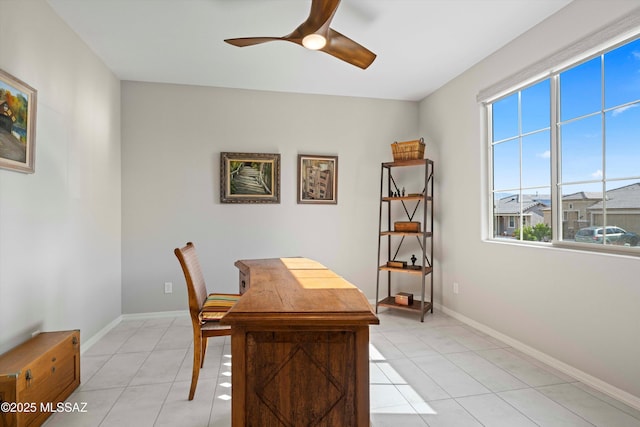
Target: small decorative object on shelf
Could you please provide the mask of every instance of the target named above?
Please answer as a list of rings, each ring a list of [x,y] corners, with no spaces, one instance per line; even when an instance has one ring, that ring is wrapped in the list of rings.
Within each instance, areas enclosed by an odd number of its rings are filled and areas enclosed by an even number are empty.
[[[402,142],[395,142],[391,144],[393,157],[394,161],[413,160],[423,159],[424,157],[425,146],[424,139],[420,138],[419,140],[415,140]]]
[[[392,261],[388,261],[387,263],[387,267],[396,268],[406,268],[407,266],[407,262],[405,261],[398,261],[394,260]]]
[[[395,295],[395,303],[400,305],[409,306],[413,304],[413,294],[411,293],[404,292],[400,292]]]
[[[403,186],[402,191],[402,197],[406,196],[405,195],[405,189]]]
[[[394,231],[399,232],[420,232],[421,228],[421,224],[420,222],[410,221],[397,221],[395,222],[394,223]]]
[[[415,263],[417,259],[415,256],[415,254],[412,254],[411,258],[410,259],[412,263],[412,266],[415,266]]]

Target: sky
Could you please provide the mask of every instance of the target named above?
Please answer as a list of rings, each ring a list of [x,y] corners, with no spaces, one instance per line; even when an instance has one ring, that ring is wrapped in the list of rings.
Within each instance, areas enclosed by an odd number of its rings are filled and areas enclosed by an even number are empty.
[[[6,84],[6,83],[1,80],[0,81],[0,89],[3,89],[9,91],[15,96],[19,95],[19,94],[26,98],[28,98],[25,94],[19,91],[18,89]]]
[[[615,180],[626,178],[631,180],[607,182],[607,190],[640,181],[640,38],[563,72],[559,75],[560,101],[560,123],[561,163],[563,194],[570,194],[579,191],[603,191],[602,179]],[[550,194],[551,174],[550,164],[551,156],[550,95],[551,81],[547,79],[521,91],[519,115],[518,93],[493,103],[493,141],[506,141],[494,146],[494,189],[501,193],[510,192],[522,186],[524,193]],[[520,143],[522,143],[522,182],[520,182]],[[522,138],[518,138],[520,125]],[[519,125],[519,116],[523,119]],[[603,151],[603,139],[606,147]]]

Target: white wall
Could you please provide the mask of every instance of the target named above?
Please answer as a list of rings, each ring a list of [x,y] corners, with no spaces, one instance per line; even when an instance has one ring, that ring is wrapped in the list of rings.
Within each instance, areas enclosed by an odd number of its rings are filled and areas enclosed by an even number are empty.
[[[172,249],[192,240],[196,246],[210,290],[233,292],[238,289],[238,273],[233,264],[239,259],[291,256],[305,256],[318,260],[362,289],[370,299],[375,297],[376,264],[380,174],[380,162],[392,160],[390,142],[417,138],[418,105],[414,102],[394,101],[129,82],[122,83],[123,274],[123,313],[186,309],[187,300],[184,279]],[[257,152],[281,154],[281,204],[243,205],[219,203],[220,171],[219,152]],[[296,199],[297,154],[338,155],[338,205],[298,205]],[[162,292],[166,281],[174,283],[174,293],[166,295]]]
[[[483,126],[480,106],[475,99],[479,91],[520,70],[625,14],[638,5],[636,1],[576,1],[457,78],[420,103],[420,128],[425,137],[438,142],[433,153],[438,163],[437,243],[439,259],[436,291],[445,307],[582,371],[619,389],[609,389],[630,401],[640,402],[640,259],[557,249],[509,245],[483,241],[486,220],[486,150],[483,140]],[[454,295],[451,288],[454,281],[459,282],[460,294]]]
[[[58,17],[44,0],[1,0],[0,5],[0,67],[38,90],[35,171],[33,176],[0,169],[0,353],[30,337],[33,330],[80,329],[84,341],[120,315],[121,290],[120,143],[120,92],[118,80]]]

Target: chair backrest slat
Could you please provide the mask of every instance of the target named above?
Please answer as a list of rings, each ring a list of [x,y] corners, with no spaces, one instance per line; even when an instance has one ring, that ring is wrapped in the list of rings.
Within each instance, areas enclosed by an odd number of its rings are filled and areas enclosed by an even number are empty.
[[[197,318],[208,295],[206,285],[194,245],[190,241],[184,247],[175,249],[174,252],[178,259],[182,268],[185,278],[187,286],[189,301],[189,308],[192,319]]]

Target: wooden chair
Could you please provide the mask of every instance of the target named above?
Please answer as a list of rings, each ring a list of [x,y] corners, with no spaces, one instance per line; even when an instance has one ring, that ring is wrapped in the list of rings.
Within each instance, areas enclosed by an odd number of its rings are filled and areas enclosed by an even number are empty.
[[[193,243],[189,242],[183,248],[175,248],[174,252],[180,263],[185,277],[188,292],[189,308],[193,329],[194,343],[192,379],[189,395],[189,400],[193,400],[200,370],[203,366],[209,337],[231,335],[230,327],[220,325],[219,319],[237,302],[241,295],[237,294],[224,294],[216,293],[208,294],[197,254]]]

